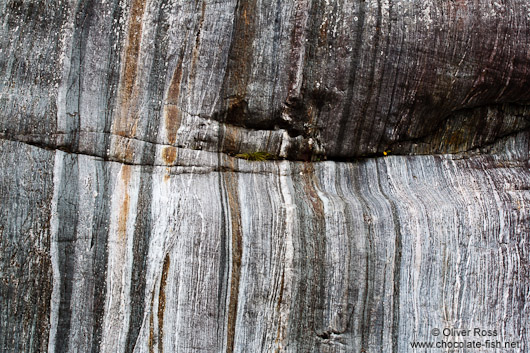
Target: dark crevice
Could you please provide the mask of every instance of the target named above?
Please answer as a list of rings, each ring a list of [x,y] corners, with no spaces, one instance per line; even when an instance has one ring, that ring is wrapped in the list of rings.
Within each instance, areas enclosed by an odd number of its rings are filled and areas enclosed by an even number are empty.
[[[8,141],[12,142],[25,144],[34,147],[50,151],[54,151],[59,150],[66,153],[81,155],[94,158],[94,159],[106,162],[113,162],[126,165],[137,166],[166,167],[176,167],[180,166],[187,167],[201,167],[201,165],[181,165],[177,164],[173,165],[152,163],[147,162],[143,163],[138,163],[132,162],[106,155],[100,155],[76,151],[67,146],[57,146],[53,144],[40,141],[33,141],[21,140],[4,135],[0,135],[0,140]],[[470,149],[453,153],[396,153],[392,152],[391,155],[398,156],[414,156],[437,155],[457,155],[465,158],[470,154],[475,154],[480,152],[480,150],[486,150],[492,147],[504,139],[515,136],[521,133],[530,133],[530,128],[518,131],[499,137],[499,139],[487,144],[470,148]],[[277,159],[294,162],[317,163],[325,161],[351,163],[360,162],[367,159],[386,157],[385,153],[370,153],[354,157],[326,156],[321,156],[322,160],[314,160],[310,161],[303,159],[291,158]],[[226,156],[230,158],[236,158],[232,153],[228,153],[211,151],[204,151],[196,149],[184,148],[177,147],[181,149],[192,151],[201,151],[207,153],[218,153]],[[159,144],[163,146],[174,147],[174,146]]]
[[[311,125],[311,112],[315,111],[319,112],[324,106],[332,103],[337,100],[336,94],[329,91],[321,90],[313,90],[313,91],[302,93],[302,97],[290,98],[285,101],[282,108],[270,114],[266,114],[262,112],[250,109],[247,100],[232,97],[226,98],[230,101],[226,110],[217,112],[211,116],[198,115],[204,119],[219,121],[224,124],[251,130],[264,130],[268,131],[281,130],[285,130],[293,138],[300,136],[308,138],[314,135],[312,132],[316,127]]]
[[[428,145],[433,143],[428,140],[441,131],[439,126],[446,123],[450,118],[446,119],[438,125],[438,130],[428,135],[395,142],[387,147],[384,152],[368,153],[350,157],[319,155],[310,154],[311,151],[306,151],[310,155],[305,155],[299,150],[290,151],[286,158],[275,158],[281,160],[308,162],[332,161],[339,162],[358,162],[366,159],[383,157],[390,155],[418,156],[423,155],[439,155],[448,154],[464,157],[480,154],[488,154],[495,145],[509,138],[522,133],[530,133],[530,116],[524,115],[516,116],[528,122],[519,129],[502,133],[485,142],[473,144],[464,149],[449,151],[444,151],[426,148],[422,151],[411,151],[410,146],[416,144]],[[172,165],[155,163],[153,158],[142,158],[142,162],[127,161],[117,156],[110,155],[108,151],[100,153],[80,150],[75,145],[57,144],[57,137],[67,133],[33,134],[10,134],[5,132],[0,134],[0,140],[15,142],[51,151],[59,150],[69,154],[85,155],[103,161],[115,162],[127,165],[138,166],[161,166],[165,167],[188,166],[178,164]],[[77,134],[87,133],[102,134],[110,136],[118,136],[128,141],[136,141],[149,144],[153,147],[157,146],[170,147],[190,151],[201,151],[205,153],[216,153],[235,159],[236,153],[232,151],[221,150],[217,151],[203,150],[165,144],[103,132],[83,131]],[[446,142],[442,140],[437,144]],[[409,148],[398,147],[401,145]],[[478,135],[470,135],[474,138]],[[145,149],[139,149],[140,153]]]
[[[336,330],[330,329],[331,330],[327,330],[320,333],[316,333],[317,337],[318,337],[324,340],[328,340],[334,338],[336,337],[334,336],[339,336],[345,333]]]
[[[506,137],[528,130],[530,126],[530,106],[523,103],[506,103],[500,104],[481,105],[454,110],[447,114],[423,133],[415,137],[401,139],[391,142],[387,142],[386,150],[390,150],[395,154],[414,155],[459,153],[466,152],[479,148],[492,145]],[[414,150],[413,145],[424,145],[423,151]],[[504,126],[505,120],[511,118],[517,119],[518,121],[509,123]],[[491,118],[494,113],[495,117]]]
[[[521,133],[526,133],[530,132],[530,123],[529,126],[523,129],[499,135],[489,142],[472,144],[471,146],[461,149],[457,149],[453,151],[445,151],[433,149],[429,151],[419,152],[409,152],[399,151],[399,145],[411,145],[415,144],[418,145],[422,144],[429,145],[433,145],[433,142],[429,142],[429,138],[434,135],[429,135],[407,140],[396,142],[390,145],[388,149],[394,155],[406,155],[410,156],[433,155],[449,154],[456,155],[477,154],[475,153],[487,154],[488,150],[500,142],[508,138],[513,137]],[[381,156],[380,152],[375,154],[371,154],[370,157]],[[367,155],[362,157],[368,157]]]

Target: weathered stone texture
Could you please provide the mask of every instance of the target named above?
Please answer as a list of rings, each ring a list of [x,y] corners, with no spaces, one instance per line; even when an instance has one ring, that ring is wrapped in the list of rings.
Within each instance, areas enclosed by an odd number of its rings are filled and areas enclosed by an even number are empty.
[[[304,0],[277,1],[263,0],[184,1],[178,0],[0,0],[0,352],[412,352],[411,341],[431,341],[433,328],[498,330],[493,340],[519,342],[518,352],[529,351],[530,285],[530,90],[530,4],[525,0],[494,1]],[[277,160],[255,162],[242,159],[255,151],[268,153]]]
[[[0,224],[0,350],[7,352],[33,352],[46,350],[49,332],[49,321],[52,286],[52,265],[50,257],[51,235],[51,202],[53,194],[53,167],[54,153],[22,144],[0,141],[0,203],[1,207]]]

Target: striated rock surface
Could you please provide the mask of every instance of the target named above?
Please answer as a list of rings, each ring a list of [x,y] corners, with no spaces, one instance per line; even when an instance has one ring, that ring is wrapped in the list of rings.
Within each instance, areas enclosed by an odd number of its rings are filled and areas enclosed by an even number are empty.
[[[0,352],[413,352],[412,342],[460,341],[461,337],[431,335],[433,329],[472,330],[468,341],[515,343],[513,352],[529,352],[530,278],[530,4],[523,0],[493,1],[303,0],[277,1],[83,0],[2,0],[0,8]],[[246,161],[256,152],[267,152],[271,161]],[[476,337],[474,328],[495,332],[494,336]]]

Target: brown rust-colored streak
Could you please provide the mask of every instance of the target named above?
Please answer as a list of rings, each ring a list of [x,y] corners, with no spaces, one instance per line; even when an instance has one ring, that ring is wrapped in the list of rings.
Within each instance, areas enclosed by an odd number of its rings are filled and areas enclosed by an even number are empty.
[[[171,178],[170,171],[168,169],[170,168],[167,168],[163,178],[164,182],[168,182],[170,179]]]
[[[165,112],[165,117],[166,137],[170,144],[175,144],[178,130],[181,124],[181,112],[179,108],[175,105],[166,105]]]
[[[168,90],[167,99],[167,103],[171,105],[177,105],[180,93],[180,87],[182,76],[182,63],[183,59],[181,57],[174,72],[172,78],[169,89]]]
[[[173,165],[176,159],[177,153],[177,149],[174,147],[164,147],[162,151],[162,157],[164,161],[167,165]]]
[[[165,288],[167,283],[167,279],[170,262],[169,254],[167,254],[164,260],[161,279],[159,295],[158,309],[157,314],[158,312],[158,349],[160,353],[164,352],[163,351],[163,335],[164,313],[166,303],[166,299]]]
[[[237,187],[238,186],[237,175],[234,173],[225,173],[224,175],[230,213],[230,218],[232,234],[231,233],[232,253],[232,267],[230,285],[230,294],[228,310],[227,335],[227,353],[232,353],[234,348],[234,343],[236,324],[241,268],[242,250],[243,252],[242,241],[239,199]]]
[[[322,25],[320,27],[319,44],[322,45],[327,42],[328,28],[328,20],[326,19]]]
[[[115,142],[114,152],[116,156],[119,160],[131,163],[134,161],[134,155],[135,149],[134,140],[124,137],[117,135]],[[136,120],[132,127],[130,134],[130,136],[135,136],[138,121]]]
[[[137,116],[131,112],[131,108],[136,100],[136,96],[134,92],[134,87],[137,77],[137,69],[140,52],[140,47],[142,32],[142,18],[146,1],[142,0],[134,0],[131,6],[129,18],[129,24],[127,41],[124,56],[124,65],[123,65],[119,96],[120,102],[117,116],[117,120],[113,128],[115,134],[129,137],[135,134],[135,129]]]
[[[144,0],[134,0],[131,8],[130,17],[128,39],[126,50],[125,58],[124,81],[123,93],[127,96],[131,95],[137,72],[137,61],[139,53],[142,29],[142,18],[144,10],[145,2]]]
[[[154,353],[154,324],[153,309],[154,295],[154,291],[151,297],[151,311],[149,317],[149,332],[148,345],[149,353]]]
[[[316,190],[316,186],[318,182],[314,173],[314,165],[310,163],[304,163],[303,168],[302,181],[303,179],[303,186],[305,193],[309,196],[309,200],[311,203],[312,209],[315,215],[320,219],[324,219],[324,210],[322,201],[318,195]]]
[[[180,88],[182,77],[182,56],[173,74],[169,89],[168,90],[165,108],[164,113],[166,133],[166,137],[171,144],[174,144],[176,141],[177,132],[180,126],[181,122],[181,112],[178,107],[180,92]]]
[[[236,153],[240,151],[241,140],[241,131],[240,129],[228,124],[225,124],[220,127],[223,133],[222,147],[222,151],[226,153]]]
[[[127,222],[130,204],[130,198],[128,192],[128,188],[130,180],[131,172],[131,165],[122,165],[122,171],[121,178],[124,185],[124,190],[125,194],[120,209],[118,220],[118,238],[122,240],[126,237],[127,226]]]
[[[226,96],[233,96],[241,98],[245,96],[253,60],[253,48],[252,46],[256,30],[255,18],[256,4],[256,0],[240,0],[237,7],[231,46],[232,45],[228,61],[227,76],[225,79]]]

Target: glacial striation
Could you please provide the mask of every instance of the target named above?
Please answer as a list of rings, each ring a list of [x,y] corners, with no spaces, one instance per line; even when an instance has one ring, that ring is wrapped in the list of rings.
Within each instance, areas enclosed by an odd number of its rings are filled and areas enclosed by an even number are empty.
[[[271,1],[267,0],[0,0],[0,352],[230,352],[414,352],[416,342],[480,342],[488,352],[530,351],[530,50],[530,4],[525,0],[494,1],[308,0]],[[485,348],[486,342],[501,342],[503,347]],[[445,332],[471,331],[468,338]]]

